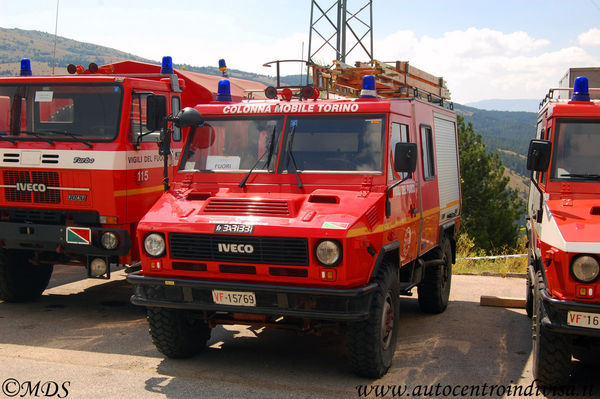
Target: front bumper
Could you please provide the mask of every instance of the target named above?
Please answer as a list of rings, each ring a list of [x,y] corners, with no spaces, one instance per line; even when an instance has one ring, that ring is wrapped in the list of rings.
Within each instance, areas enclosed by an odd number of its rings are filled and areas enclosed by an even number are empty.
[[[596,314],[600,317],[600,304],[594,304],[560,300],[550,297],[546,290],[541,290],[542,304],[545,316],[541,322],[547,329],[558,333],[591,337],[600,338],[600,329],[590,328],[570,325],[567,323],[568,311]]]
[[[127,276],[127,281],[134,285],[134,293],[130,300],[133,304],[150,307],[161,307],[183,309],[227,312],[232,313],[248,313],[266,315],[296,317],[323,320],[362,320],[368,317],[373,292],[378,288],[375,282],[362,287],[349,289],[339,289],[253,284],[246,283],[179,279],[169,279],[144,276],[137,272]],[[215,304],[213,300],[212,290],[220,290],[244,292],[253,292],[256,297],[256,307]]]
[[[130,236],[128,231],[124,229],[97,227],[89,227],[90,231],[90,238],[89,243],[85,243],[85,239],[80,243],[69,242],[67,234],[68,226],[44,224],[12,222],[0,222],[1,240],[5,249],[12,249],[29,250],[51,252],[63,252],[69,254],[74,254],[98,256],[122,256],[128,254],[132,244]],[[100,240],[100,234],[109,231],[116,233],[120,238],[120,246],[113,250],[108,250],[101,247]]]

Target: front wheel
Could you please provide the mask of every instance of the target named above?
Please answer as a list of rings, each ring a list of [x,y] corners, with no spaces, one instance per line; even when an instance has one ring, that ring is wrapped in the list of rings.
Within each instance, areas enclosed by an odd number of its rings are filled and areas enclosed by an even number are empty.
[[[153,343],[159,351],[168,357],[173,358],[187,358],[195,355],[205,348],[206,342],[210,339],[211,329],[203,320],[198,317],[191,311],[177,309],[155,308],[149,307],[147,310],[147,318],[149,326],[149,332],[152,338]]]
[[[28,251],[9,250],[0,252],[0,299],[9,302],[23,302],[33,300],[39,298],[48,285],[53,271],[53,265],[45,264],[33,264],[30,260],[33,254]]]
[[[395,350],[398,331],[399,309],[399,280],[398,271],[394,265],[384,262],[376,279],[379,287],[373,295],[369,317],[366,321],[351,323],[348,327],[348,353],[351,365],[355,373],[360,376],[372,378],[378,378],[384,375],[391,366]]]
[[[532,374],[534,378],[539,386],[564,386],[568,382],[570,373],[571,365],[572,344],[569,336],[552,332],[547,329],[542,322],[544,314],[540,290],[544,288],[544,282],[540,271],[537,271],[534,292],[534,310],[532,322],[533,358]]]

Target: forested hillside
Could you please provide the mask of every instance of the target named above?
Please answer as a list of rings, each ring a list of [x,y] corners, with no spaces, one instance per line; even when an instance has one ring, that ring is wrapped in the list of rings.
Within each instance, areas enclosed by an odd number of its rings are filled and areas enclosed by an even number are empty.
[[[483,141],[488,152],[497,152],[504,166],[520,176],[511,175],[511,186],[523,192],[529,173],[526,168],[526,156],[530,140],[535,137],[536,113],[530,112],[488,111],[456,104],[454,109],[464,117],[466,122],[472,122],[475,131],[482,135]],[[521,187],[517,187],[517,183],[521,183]],[[516,181],[520,178],[521,182]]]

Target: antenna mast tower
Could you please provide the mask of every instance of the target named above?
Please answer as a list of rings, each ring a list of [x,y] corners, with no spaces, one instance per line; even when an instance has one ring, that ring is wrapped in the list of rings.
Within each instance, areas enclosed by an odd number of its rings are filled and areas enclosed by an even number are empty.
[[[348,0],[335,0],[327,9],[323,3],[331,3],[331,1],[320,0],[311,0],[311,19],[308,50],[308,63],[317,63],[316,57],[318,53],[324,59],[331,59],[332,49],[335,56],[335,60],[342,63],[346,63],[346,58],[354,49],[363,50],[369,62],[373,61],[373,23],[372,0],[363,0],[357,11],[353,12],[348,9]],[[351,2],[355,5],[360,3]]]

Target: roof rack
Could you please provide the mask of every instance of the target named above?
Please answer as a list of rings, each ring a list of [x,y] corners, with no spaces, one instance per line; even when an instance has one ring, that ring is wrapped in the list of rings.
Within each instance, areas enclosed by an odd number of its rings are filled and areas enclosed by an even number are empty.
[[[302,98],[302,89],[309,86],[317,89],[317,95],[325,93],[328,99],[331,95],[346,98],[359,98],[363,86],[362,78],[367,75],[374,76],[378,96],[385,98],[416,98],[453,109],[453,104],[450,100],[450,93],[443,78],[432,75],[410,65],[408,61],[383,62],[375,60],[367,63],[357,62],[354,67],[335,60],[331,67],[322,66],[309,61],[299,60],[279,60],[266,63],[262,66],[269,67],[276,64],[277,86],[267,90],[292,89]],[[297,62],[304,63],[309,71],[306,77],[306,87],[301,81],[299,85],[282,85],[280,78],[280,63]],[[308,82],[311,77],[313,82]]]
[[[539,105],[540,110],[546,103],[551,102],[566,101],[570,101],[573,88],[564,87],[566,88],[551,88],[544,98],[542,100]],[[555,92],[560,92],[563,91],[567,91],[567,97],[563,98],[560,97],[560,93],[558,98],[554,98]],[[588,88],[589,92],[600,92],[600,88]],[[598,100],[598,98],[592,98],[591,101]]]
[[[443,78],[434,76],[410,65],[408,61],[382,62],[375,60],[366,64],[357,62],[355,67],[334,60],[333,68],[325,67],[312,63],[306,63],[312,70],[313,83],[319,90],[345,97],[359,97],[362,86],[362,78],[366,75],[373,75],[375,79],[377,92],[381,97],[391,98],[404,97],[414,97],[437,103],[443,104],[445,100],[450,100],[450,93]]]

